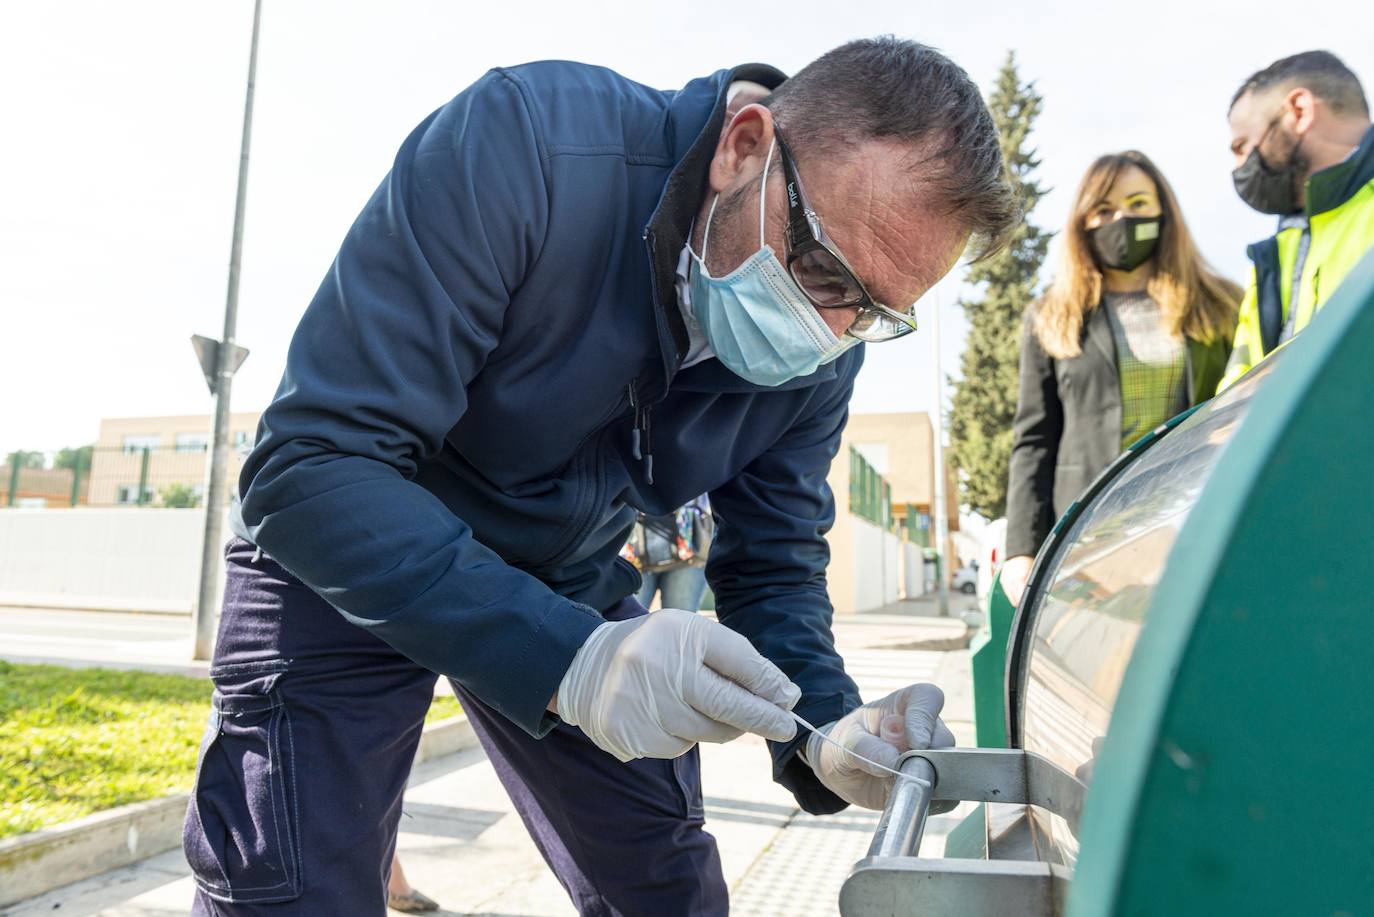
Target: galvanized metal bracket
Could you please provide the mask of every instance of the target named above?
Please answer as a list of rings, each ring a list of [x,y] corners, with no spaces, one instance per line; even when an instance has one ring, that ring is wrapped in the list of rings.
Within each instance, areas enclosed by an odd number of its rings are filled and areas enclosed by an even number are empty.
[[[1018,803],[1038,806],[1062,817],[1076,831],[1088,788],[1078,779],[1040,755],[1018,749],[951,749],[908,751],[902,760],[917,758],[930,762],[936,774],[932,800],[949,800]]]
[[[846,917],[896,917],[900,915],[950,915],[976,917],[1013,914],[1028,917],[1052,917],[1061,913],[1072,872],[1056,864],[1025,861],[924,859],[916,857],[930,802],[944,800],[996,802],[1039,806],[1064,818],[1072,827],[1078,824],[1087,790],[1082,782],[1039,755],[1016,749],[944,749],[907,752],[899,761],[899,771],[916,779],[897,781],[866,858],[858,862],[840,891],[840,913]]]
[[[860,861],[841,889],[839,907],[842,917],[1022,917],[1050,917],[1062,913],[1071,875],[1063,867],[1041,862],[869,857]]]

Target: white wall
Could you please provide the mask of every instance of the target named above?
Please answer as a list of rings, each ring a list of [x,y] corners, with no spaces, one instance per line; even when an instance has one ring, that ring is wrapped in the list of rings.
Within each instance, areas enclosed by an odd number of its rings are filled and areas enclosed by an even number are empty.
[[[196,596],[204,525],[204,510],[147,508],[75,509],[51,510],[0,510],[0,604],[190,613]]]
[[[891,532],[883,532],[883,591],[884,604],[891,604],[900,600],[901,578],[900,556],[902,545],[897,535]]]
[[[852,516],[849,520],[852,550],[853,588],[852,604],[847,606],[846,610],[859,611],[874,610],[899,600],[900,569],[898,561],[900,544],[896,536],[861,518]]]
[[[919,544],[905,543],[901,546],[903,562],[903,581],[905,598],[910,599],[919,597],[925,593],[925,578],[923,549]]]
[[[148,508],[7,509],[0,512],[0,605],[190,613],[197,591],[204,520],[203,510]],[[850,571],[831,578],[832,599],[838,612],[870,611],[921,593],[921,549],[901,543],[897,536],[863,519],[846,513],[843,527],[848,534]],[[843,595],[849,585],[853,595]],[[231,537],[226,524],[224,538]]]

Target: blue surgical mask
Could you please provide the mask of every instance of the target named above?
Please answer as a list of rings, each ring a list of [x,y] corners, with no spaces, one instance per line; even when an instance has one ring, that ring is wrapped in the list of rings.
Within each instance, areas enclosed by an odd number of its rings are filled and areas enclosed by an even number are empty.
[[[851,338],[837,338],[793,280],[764,238],[766,183],[773,150],[771,145],[760,191],[760,250],[725,277],[711,278],[704,263],[713,214],[720,195],[712,203],[699,257],[693,252],[690,279],[692,312],[717,358],[732,372],[753,383],[771,387],[814,372],[820,365],[833,361],[859,341]]]

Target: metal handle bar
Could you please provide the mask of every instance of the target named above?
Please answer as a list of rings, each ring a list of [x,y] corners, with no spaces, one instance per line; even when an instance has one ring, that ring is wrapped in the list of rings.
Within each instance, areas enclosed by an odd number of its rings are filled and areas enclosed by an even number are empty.
[[[919,779],[897,780],[878,824],[868,856],[914,856],[919,846],[932,800],[984,801],[1038,805],[1062,817],[1076,831],[1087,786],[1040,755],[1017,749],[949,749],[909,751],[899,759],[898,771]]]
[[[926,757],[911,755],[899,760],[898,770],[905,775],[916,779],[897,779],[881,818],[868,853],[869,857],[880,856],[913,856],[920,845],[936,780],[936,769]]]

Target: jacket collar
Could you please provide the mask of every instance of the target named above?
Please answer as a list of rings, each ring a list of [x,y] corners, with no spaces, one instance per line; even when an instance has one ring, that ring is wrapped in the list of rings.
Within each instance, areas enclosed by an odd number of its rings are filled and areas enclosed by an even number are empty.
[[[1305,208],[1308,217],[1335,209],[1354,196],[1359,189],[1374,179],[1374,127],[1370,127],[1363,136],[1356,150],[1344,161],[1313,174],[1306,185]]]
[[[686,327],[677,300],[675,281],[677,261],[699,208],[709,166],[722,130],[729,86],[737,80],[749,80],[774,89],[787,78],[783,72],[765,64],[746,64],[694,81],[678,91],[670,101],[665,129],[677,163],[666,181],[664,189],[643,233],[650,261],[653,295],[666,385],[676,373],[689,345]]]
[[[1116,365],[1117,355],[1104,299],[1099,301],[1096,307],[1088,313],[1086,323],[1086,336],[1112,365]]]

